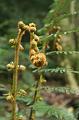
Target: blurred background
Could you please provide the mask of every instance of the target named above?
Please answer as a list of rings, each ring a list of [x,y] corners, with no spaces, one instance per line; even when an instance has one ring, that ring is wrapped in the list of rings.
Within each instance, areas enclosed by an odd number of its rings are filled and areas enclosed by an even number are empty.
[[[23,22],[27,24],[31,22],[32,22],[36,23],[37,27],[38,30],[45,27],[46,25],[50,24],[55,17],[65,14],[71,13],[72,14],[64,18],[63,15],[61,20],[55,21],[52,26],[57,25],[57,26],[61,26],[61,32],[70,31],[70,34],[67,35],[63,34],[62,37],[62,42],[63,50],[70,51],[78,51],[79,49],[79,29],[77,29],[79,25],[79,15],[74,13],[76,10],[79,14],[79,1],[77,0],[69,0],[69,2],[66,1],[64,5],[63,4],[62,0],[57,0],[59,1],[58,5],[54,4],[56,0],[21,0],[23,1],[17,0],[0,0],[0,97],[0,120],[4,120],[10,116],[11,109],[11,105],[8,103],[6,101],[3,97],[3,93],[4,94],[11,89],[12,81],[12,72],[6,69],[6,65],[14,59],[14,49],[10,46],[8,42],[10,38],[15,38],[17,35],[17,25],[18,21],[22,20]],[[57,73],[48,72],[43,74],[44,79],[48,82],[45,84],[51,87],[54,86],[67,86],[73,88],[78,88],[79,82],[79,57],[79,53],[73,52],[73,55],[72,52],[68,54],[67,53],[61,54],[62,55],[58,54],[57,53],[53,55],[47,56],[48,64],[47,68],[51,68],[62,67],[67,68],[72,70],[72,72],[68,72],[60,74],[59,72]],[[27,34],[23,37],[22,44],[24,48],[24,53],[20,53],[20,64],[22,64],[26,66],[26,71],[22,73],[19,73],[19,81],[18,89],[28,89],[30,85],[31,86],[33,85],[35,80],[39,79],[39,74],[35,73],[32,72],[32,69],[36,69],[31,64],[29,60],[29,33],[25,33]],[[49,104],[52,102],[52,104],[58,103],[59,105],[59,101],[53,100],[53,97],[50,97],[47,93],[46,96],[43,92],[43,96],[45,96]],[[70,102],[71,103],[67,102],[67,105],[72,106],[73,109],[75,104],[79,103],[78,99],[74,98],[73,99],[69,98]],[[52,51],[54,49],[50,46],[54,43],[50,42],[48,51]],[[54,15],[53,9],[57,9],[56,10]],[[23,107],[24,110],[24,106],[20,106],[20,110]],[[38,31],[37,33],[39,36],[39,32],[41,36],[41,33]],[[59,100],[61,100],[61,96],[59,96]],[[56,8],[54,8],[54,5],[56,5]],[[51,29],[50,25],[48,29]],[[73,28],[74,32],[71,32]],[[70,104],[73,103],[73,105]],[[78,112],[79,111],[75,112],[78,113]],[[64,102],[63,100],[62,103]]]

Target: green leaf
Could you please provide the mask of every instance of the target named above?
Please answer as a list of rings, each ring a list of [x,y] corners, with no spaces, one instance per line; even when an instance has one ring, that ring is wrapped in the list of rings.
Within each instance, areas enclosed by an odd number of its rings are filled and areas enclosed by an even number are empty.
[[[65,108],[53,106],[48,105],[42,101],[40,101],[36,102],[33,106],[33,109],[38,112],[41,113],[42,113],[50,119],[51,118],[53,118],[50,120],[53,120],[54,117],[55,118],[58,120],[76,120],[73,114],[74,113],[67,112],[69,111]]]

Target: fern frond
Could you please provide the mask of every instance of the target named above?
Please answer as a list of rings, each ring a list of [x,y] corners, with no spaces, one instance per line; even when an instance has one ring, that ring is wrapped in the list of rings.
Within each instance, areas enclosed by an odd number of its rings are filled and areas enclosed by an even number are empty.
[[[72,16],[77,15],[79,14],[79,11],[74,11],[76,12],[63,14],[61,15],[56,17],[55,20],[56,22],[60,22],[61,20]],[[46,22],[46,27],[50,27],[54,25],[54,19],[52,19],[51,22],[47,23]],[[52,12],[51,11],[53,10],[50,10],[51,15],[52,17]]]
[[[41,72],[48,73],[46,72],[55,73],[62,73],[69,72],[77,74],[79,74],[79,71],[75,71],[70,68],[66,69],[61,67],[56,67],[58,68],[54,68],[50,69],[52,68],[44,69],[38,69],[40,70],[36,69],[31,72],[35,72],[33,73],[37,72]]]
[[[50,23],[51,19],[52,20],[55,22],[56,21],[57,22],[56,18],[61,15],[63,14],[67,14],[69,11],[69,9],[68,9],[71,1],[73,0],[67,0],[69,1],[63,0],[64,1],[55,0],[53,4],[51,6],[52,11],[49,11],[49,12],[45,20],[45,23]]]
[[[79,27],[77,28],[76,28],[66,31],[62,32],[61,34],[65,35],[70,34],[75,32],[79,32]]]
[[[79,89],[77,88],[63,87],[51,87],[47,86],[45,87],[45,86],[40,88],[43,90],[47,90],[45,91],[55,93],[62,94],[72,95],[71,96],[73,95],[74,96],[79,96]]]
[[[38,112],[43,114],[44,116],[45,114],[45,118],[47,115],[50,120],[54,120],[55,117],[56,119],[57,120],[76,120],[73,114],[74,113],[67,112],[69,111],[65,108],[53,106],[50,106],[43,102],[43,101],[39,101],[33,105],[33,109]]]
[[[52,52],[47,52],[46,55],[56,54],[57,55],[61,54],[66,55],[79,54],[79,51],[50,51]]]
[[[48,35],[44,35],[40,36],[40,39],[41,43],[47,43],[49,41],[54,40],[57,36],[57,35],[61,34],[62,35],[67,35],[75,32],[79,32],[79,27],[77,28],[75,28],[67,31],[63,31],[55,34]],[[44,30],[46,30],[45,27]],[[43,30],[43,29],[42,28],[42,30]]]
[[[71,120],[76,120],[76,119],[73,114],[74,113],[68,112],[69,111],[65,108],[59,107],[52,106],[54,107],[51,107],[48,113],[49,118],[50,120],[54,120],[53,118],[55,118],[55,120]]]

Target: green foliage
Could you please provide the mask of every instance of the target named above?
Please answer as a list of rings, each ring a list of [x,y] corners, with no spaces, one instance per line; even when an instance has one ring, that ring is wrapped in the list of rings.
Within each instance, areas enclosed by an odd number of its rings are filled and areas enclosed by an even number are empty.
[[[37,69],[33,70],[33,73],[38,72],[42,73],[40,72],[48,73],[46,72],[50,73],[48,72],[53,73],[62,73],[60,74],[64,73],[69,72],[77,74],[79,74],[79,71],[75,71],[70,68],[66,69],[61,67],[56,67],[58,68],[54,68],[42,69],[37,70],[39,69]]]
[[[48,86],[41,88],[45,90],[46,90],[46,91],[54,93],[63,94],[72,95],[70,96],[75,95],[72,97],[77,96],[79,95],[79,91],[77,87],[77,89],[75,88],[63,87],[54,87],[50,88],[49,86],[47,87]]]
[[[79,90],[74,88],[71,88],[71,86],[67,87],[60,87],[60,85],[62,81],[60,81],[59,87],[55,87],[56,83],[54,84],[53,78],[54,72],[59,82],[59,76],[57,76],[58,74],[62,77],[64,77],[63,81],[64,83],[65,85],[65,77],[67,72],[70,73],[74,76],[75,80],[76,84],[77,83],[76,76],[79,72],[78,67],[76,68],[75,66],[79,65],[78,61],[78,57],[79,51],[76,51],[76,49],[71,49],[71,46],[76,42],[72,43],[73,40],[69,38],[73,33],[73,35],[79,32],[79,27],[72,27],[76,24],[74,23],[73,23],[69,26],[66,29],[63,24],[63,20],[71,21],[72,17],[74,19],[79,13],[79,9],[77,12],[76,10],[72,13],[70,10],[71,4],[74,0],[58,0],[50,1],[42,0],[44,1],[38,0],[25,1],[23,0],[22,1],[16,0],[12,1],[6,0],[8,1],[2,0],[0,6],[1,15],[0,24],[0,31],[1,29],[0,36],[0,67],[1,83],[6,84],[4,85],[8,84],[7,87],[1,87],[0,85],[0,93],[2,93],[2,95],[0,99],[4,103],[6,102],[5,97],[3,97],[3,93],[9,92],[12,82],[12,73],[7,71],[6,67],[6,64],[12,60],[14,55],[14,47],[11,51],[11,49],[8,43],[8,39],[12,37],[11,36],[15,37],[16,33],[16,24],[18,20],[22,20],[26,22],[27,23],[33,22],[37,23],[38,27],[42,29],[38,30],[37,34],[40,34],[40,40],[39,49],[40,49],[46,46],[44,45],[48,45],[49,49],[46,48],[46,54],[48,63],[48,67],[40,68],[38,69],[29,62],[29,57],[28,53],[29,49],[29,36],[28,32],[24,37],[23,35],[22,45],[23,45],[25,49],[25,53],[21,53],[20,63],[26,65],[26,71],[23,73],[19,73],[18,90],[23,89],[27,92],[26,96],[17,97],[17,102],[20,107],[18,111],[18,114],[22,112],[23,108],[27,109],[27,108],[31,109],[31,112],[27,110],[28,115],[24,115],[30,120],[32,120],[26,116],[30,116],[33,115],[28,113],[35,112],[36,119],[43,119],[41,118],[52,120],[76,120],[75,115],[74,117],[75,111],[75,109],[73,112],[69,112],[67,106],[61,107],[53,105],[49,105],[44,101],[39,101],[40,96],[41,97],[40,93],[42,90],[46,90],[46,92],[58,94],[69,95],[73,97],[75,96],[78,97],[79,95]],[[58,35],[60,35],[60,33],[63,37],[62,44],[67,44],[67,42],[63,40],[68,38],[68,44],[70,40],[69,50],[67,45],[62,51],[54,50],[49,46],[53,46],[55,44],[53,44]],[[40,83],[38,79],[41,74],[43,74],[45,78],[47,74],[49,83],[51,78],[53,85],[54,87],[49,87],[51,86],[45,85],[45,86]],[[53,27],[54,26],[60,26],[61,30],[58,32],[49,34],[49,32]],[[66,59],[71,60],[71,65],[67,69],[65,66],[64,60]],[[0,116],[0,120],[5,120],[6,118]],[[9,112],[8,112],[4,114],[8,113],[7,118],[10,116]],[[50,9],[49,11],[49,4],[51,4]],[[77,44],[79,43],[77,40]],[[64,63],[64,64],[63,66],[62,63]],[[44,18],[46,16],[45,20]],[[71,77],[73,78],[70,74]],[[9,83],[8,81],[9,78]],[[74,110],[73,106],[72,107]]]
[[[43,102],[38,102],[33,105],[34,110],[35,110],[39,113],[41,113],[46,116],[48,116],[48,119],[53,120],[63,120],[61,119],[66,120],[71,120],[69,119],[73,120],[77,120],[75,119],[73,114],[67,111],[69,110],[66,109],[61,107],[51,106],[50,106]]]
[[[75,16],[79,14],[79,12],[77,11],[73,11],[75,12],[71,13],[70,8],[71,2],[73,2],[73,0],[68,0],[70,1],[64,0],[62,1],[58,0],[54,0],[54,4],[51,5],[51,9],[47,15],[47,16],[44,22],[45,24],[43,28],[38,31],[38,32],[41,36],[40,35],[41,43],[41,44],[45,45],[49,43],[49,41],[52,46],[53,46],[53,43],[57,36],[58,35],[60,34],[64,36],[64,37],[67,36],[74,34],[79,32],[79,27],[71,27],[67,29],[64,28],[64,25],[63,27],[61,23],[65,18],[65,20],[69,20],[72,15],[73,19],[74,19]],[[53,65],[54,57],[56,61],[58,56],[60,60],[61,59],[63,59],[59,61],[63,61],[67,56],[67,59],[71,58],[69,56],[71,55],[71,57],[74,56],[78,56],[78,54],[79,52],[74,50],[68,49],[69,50],[65,49],[68,51],[62,50],[64,51],[54,51],[53,49],[46,51],[46,55],[47,55],[49,63],[50,63],[50,59],[51,59],[51,63],[50,67],[51,65],[50,69],[49,66],[45,68],[42,68],[33,70],[34,73],[38,72],[43,73],[46,75],[46,74],[50,75],[48,74],[59,73],[66,73],[66,72],[74,74],[79,74],[79,70],[77,71],[72,69],[72,67],[70,68],[65,69],[63,65],[63,67],[58,67],[58,64],[56,68],[52,67],[55,66],[55,62]],[[59,120],[63,120],[61,119],[66,120],[70,119],[69,120],[71,119],[76,120],[76,118],[72,115],[69,114],[71,113],[67,113],[67,110],[63,108],[64,109],[60,108],[59,108],[55,106],[54,108],[54,106],[50,107],[51,106],[46,106],[46,104],[43,105],[43,102],[41,105],[40,102],[38,102],[35,107],[35,110],[42,113],[45,112],[46,114],[45,114],[46,116],[49,111],[50,111],[49,109],[51,108],[50,116],[53,116],[48,119],[53,120],[51,119]],[[53,87],[53,88],[49,86],[47,87],[48,86],[44,87],[46,86],[42,87],[42,90],[45,90],[50,93],[52,92],[54,93],[67,95],[66,94],[73,96],[78,96],[79,94],[79,93],[78,89],[76,89],[65,87]],[[49,34],[49,32],[53,27],[54,26],[61,26],[61,28],[62,28],[60,32],[56,33],[51,32],[51,34]],[[73,26],[73,24],[76,24],[74,23],[70,25]],[[64,44],[64,40],[63,38],[63,42]],[[73,43],[69,44],[72,45],[72,44]],[[78,42],[77,43],[78,45]],[[78,49],[79,51],[79,48]],[[62,56],[64,57],[61,57]],[[69,116],[66,116],[67,115]]]
[[[45,22],[48,25],[49,22],[49,26],[54,25],[59,23],[59,20],[63,19],[63,16],[67,14],[68,15],[68,12],[69,12],[69,7],[72,0],[69,0],[69,1],[63,0],[63,1],[62,0],[60,1],[59,0],[56,0],[54,1],[54,4],[51,5],[51,10],[49,12],[46,18]],[[62,16],[62,17],[61,16]],[[66,17],[67,17],[67,16]],[[61,18],[61,19],[60,18]]]

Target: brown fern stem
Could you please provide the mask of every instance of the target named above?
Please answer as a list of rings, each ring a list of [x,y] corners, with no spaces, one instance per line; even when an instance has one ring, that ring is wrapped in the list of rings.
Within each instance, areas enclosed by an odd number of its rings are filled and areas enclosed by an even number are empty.
[[[16,41],[15,51],[14,62],[15,69],[13,71],[13,80],[12,93],[14,99],[12,103],[12,120],[16,120],[16,103],[17,89],[18,75],[18,71],[19,57],[20,45],[23,33],[25,32],[21,31],[21,29],[19,29],[18,35]]]
[[[40,78],[37,82],[35,88],[35,93],[34,93],[32,105],[36,102],[38,93],[38,87],[40,86],[40,82],[41,78],[42,75],[40,73]],[[34,112],[33,108],[32,106],[30,113],[30,115],[29,120],[36,120],[34,118],[35,110]]]

